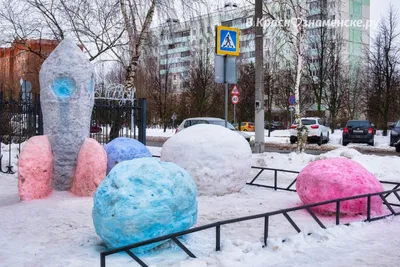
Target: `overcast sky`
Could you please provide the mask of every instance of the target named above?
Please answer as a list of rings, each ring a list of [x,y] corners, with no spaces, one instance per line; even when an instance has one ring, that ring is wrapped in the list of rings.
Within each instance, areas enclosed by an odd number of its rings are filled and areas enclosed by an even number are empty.
[[[371,20],[379,20],[383,14],[384,16],[388,10],[391,2],[394,8],[400,12],[400,0],[371,0]]]

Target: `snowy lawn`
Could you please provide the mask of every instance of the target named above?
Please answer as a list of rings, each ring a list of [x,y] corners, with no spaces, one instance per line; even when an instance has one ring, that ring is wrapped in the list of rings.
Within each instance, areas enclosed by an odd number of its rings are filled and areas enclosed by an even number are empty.
[[[320,229],[310,216],[301,210],[290,215],[304,232],[297,234],[282,215],[271,217],[270,222],[270,235],[267,248],[262,248],[263,220],[254,220],[221,227],[222,252],[215,252],[215,228],[190,235],[183,241],[199,259],[191,260],[181,251],[174,246],[141,256],[144,261],[152,266],[178,266],[182,267],[221,266],[231,267],[236,266],[357,266],[392,266],[400,260],[398,252],[400,240],[394,237],[400,235],[400,218],[391,218],[372,223],[355,223],[350,226],[334,226],[334,217],[320,217],[329,228],[325,230]],[[49,266],[68,266],[72,267],[85,266],[99,266],[99,251],[105,250],[103,243],[95,233],[91,217],[93,202],[92,198],[77,198],[66,192],[55,192],[49,199],[26,202],[19,202],[16,175],[0,174],[0,227],[2,231],[0,238],[0,266],[30,267]],[[220,197],[199,197],[199,215],[197,225],[297,206],[301,204],[296,193],[277,191],[250,186],[246,186],[241,192]],[[312,160],[329,157],[346,156],[360,163],[382,180],[400,181],[400,171],[397,167],[398,158],[363,155],[351,149],[343,148],[319,156],[290,154],[266,153],[262,155],[253,155],[254,165],[295,170],[301,170]],[[125,254],[107,257],[107,266],[138,266]],[[279,183],[289,184],[296,175],[290,174],[279,174]],[[260,178],[260,183],[271,183],[273,173],[268,173]],[[149,148],[154,155],[159,155],[161,148]],[[344,218],[343,222],[364,219],[362,218]],[[251,172],[248,179],[255,175]]]

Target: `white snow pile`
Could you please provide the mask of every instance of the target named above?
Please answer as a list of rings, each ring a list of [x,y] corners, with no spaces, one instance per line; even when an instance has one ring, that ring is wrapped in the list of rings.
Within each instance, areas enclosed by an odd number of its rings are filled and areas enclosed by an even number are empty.
[[[249,143],[238,133],[220,126],[214,125],[200,124],[188,128],[171,137],[163,146],[161,154],[161,161],[172,162],[187,170],[191,174],[195,181],[198,188],[198,195],[215,195],[219,196],[239,191],[246,185],[246,178],[251,170],[251,161],[252,153]]]
[[[154,267],[168,266],[179,267],[263,267],[267,266],[286,267],[307,267],[322,266],[326,267],[349,266],[357,267],[374,266],[395,266],[399,259],[400,238],[392,238],[400,235],[400,217],[395,217],[371,223],[353,223],[349,226],[335,226],[335,217],[319,217],[328,229],[321,229],[307,212],[300,211],[290,214],[302,231],[299,235],[282,215],[270,217],[268,246],[263,248],[262,244],[264,220],[260,219],[248,221],[221,227],[221,252],[215,252],[215,228],[188,235],[181,240],[199,259],[190,259],[185,253],[170,242],[165,247],[139,257],[148,265]],[[0,266],[25,267],[67,267],[100,266],[99,252],[106,249],[100,238],[96,235],[91,214],[93,206],[93,198],[89,197],[78,198],[67,192],[55,192],[47,199],[24,202],[19,201],[16,175],[0,174]],[[199,205],[197,226],[224,220],[302,205],[296,193],[278,191],[252,186],[245,186],[240,192],[221,196],[198,196]],[[359,155],[349,148],[324,154],[332,157],[352,155],[352,159],[360,163],[382,180],[400,181],[399,158],[368,155]],[[253,156],[253,165],[294,170],[300,170],[320,156],[290,154],[267,153]],[[129,256],[123,253],[107,257],[107,266],[123,267],[128,266],[137,266]],[[289,184],[296,176],[279,174],[279,182],[286,179]],[[244,174],[243,179],[252,179],[257,172]],[[153,148],[152,152],[158,155],[160,148]],[[273,173],[268,173],[269,181],[273,181]],[[343,223],[349,222],[343,218]]]

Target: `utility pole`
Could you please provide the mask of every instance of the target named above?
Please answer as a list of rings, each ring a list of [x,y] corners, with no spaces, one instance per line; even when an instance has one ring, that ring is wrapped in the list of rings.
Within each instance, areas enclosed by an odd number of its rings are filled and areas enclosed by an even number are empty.
[[[263,58],[263,38],[262,7],[262,0],[255,0],[255,14],[254,18],[255,36],[255,140],[254,153],[263,153],[264,151],[264,99]]]

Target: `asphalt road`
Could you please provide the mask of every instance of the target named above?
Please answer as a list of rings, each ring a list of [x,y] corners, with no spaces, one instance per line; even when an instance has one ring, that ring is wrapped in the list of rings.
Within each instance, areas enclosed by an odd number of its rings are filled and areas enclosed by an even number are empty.
[[[387,150],[375,150],[373,151],[364,149],[363,147],[351,147],[359,151],[360,153],[368,155],[390,156],[400,156],[400,153],[396,153],[394,149],[389,151]],[[278,153],[287,154],[291,153],[295,151],[293,148],[287,149],[289,148],[280,148],[275,146],[271,146],[267,144],[266,144],[265,148],[265,152],[274,152]],[[318,147],[314,148],[312,147],[305,150],[305,154],[318,155],[323,154],[328,152],[329,151],[319,149]],[[162,141],[157,142],[153,141],[147,141],[146,144],[147,146],[160,147],[165,143]],[[322,149],[324,146],[323,144]]]

